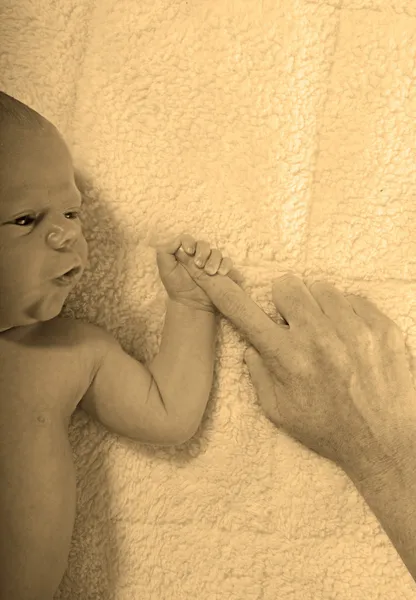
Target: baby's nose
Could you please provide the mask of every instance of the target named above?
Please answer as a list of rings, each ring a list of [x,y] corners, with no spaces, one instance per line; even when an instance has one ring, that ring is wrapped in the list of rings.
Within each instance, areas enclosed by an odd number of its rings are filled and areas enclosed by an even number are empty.
[[[61,232],[59,232],[53,231],[48,234],[48,241],[55,243],[59,242],[59,237],[60,239]]]
[[[48,242],[54,245],[61,244],[72,240],[76,238],[77,232],[75,227],[71,227],[68,222],[68,226],[64,228],[60,226],[55,226],[53,230],[48,233],[47,238]]]

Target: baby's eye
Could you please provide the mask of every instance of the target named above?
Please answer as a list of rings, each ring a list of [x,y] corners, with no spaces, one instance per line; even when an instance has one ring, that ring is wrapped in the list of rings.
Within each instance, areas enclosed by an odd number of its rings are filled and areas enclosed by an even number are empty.
[[[24,215],[14,220],[13,223],[24,227],[30,225],[35,219],[35,218],[28,215]],[[80,213],[79,211],[72,211],[68,213],[65,214],[75,215],[75,219],[79,217]],[[25,220],[28,219],[32,222],[30,223],[19,224],[19,221]]]
[[[22,225],[19,221],[30,219],[31,221],[35,220],[33,218],[25,215],[25,216],[20,217],[17,219],[13,221],[13,223],[19,225],[19,226]],[[23,226],[27,226],[29,224],[27,223],[23,223]]]

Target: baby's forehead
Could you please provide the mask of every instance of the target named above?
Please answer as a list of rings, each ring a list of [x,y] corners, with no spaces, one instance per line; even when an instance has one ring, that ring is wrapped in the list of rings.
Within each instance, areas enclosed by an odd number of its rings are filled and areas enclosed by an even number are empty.
[[[56,155],[48,157],[46,152],[44,157],[40,151],[36,155],[29,153],[13,161],[7,161],[7,164],[0,165],[0,208],[14,209],[19,210],[19,206],[32,201],[36,203],[46,201],[56,203],[78,203],[82,198],[75,181],[72,163],[68,157],[64,155],[60,157]]]
[[[59,168],[61,164],[72,167],[72,159],[68,148],[62,137],[55,131],[43,131],[39,132],[27,131],[23,129],[14,130],[3,132],[0,133],[0,166],[7,170],[11,169],[18,171],[23,169],[48,167],[50,169],[54,169]]]
[[[0,129],[0,150],[17,153],[29,150],[34,150],[44,148],[52,145],[57,148],[62,147],[66,147],[65,141],[57,128],[50,123],[46,121],[43,125],[26,125],[13,122],[2,123]]]
[[[43,128],[7,127],[0,130],[0,195],[7,189],[7,195],[11,196],[31,193],[35,194],[37,186],[40,190],[48,189],[60,195],[61,187],[75,186],[72,158],[64,139],[58,130],[53,125],[47,125]]]

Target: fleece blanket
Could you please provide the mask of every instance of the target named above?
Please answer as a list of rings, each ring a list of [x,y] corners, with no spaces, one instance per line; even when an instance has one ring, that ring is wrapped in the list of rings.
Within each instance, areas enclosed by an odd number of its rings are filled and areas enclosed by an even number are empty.
[[[114,334],[127,352],[146,365],[158,352],[168,297],[158,276],[155,251],[148,243],[184,231],[221,249],[245,277],[244,289],[272,319],[278,318],[270,297],[273,280],[289,270],[306,279],[325,279],[345,293],[363,294],[374,301],[405,333],[412,369],[416,353],[415,85],[416,6],[413,0],[187,0],[2,0],[0,8],[0,88],[41,112],[58,127],[70,147],[85,202],[83,219],[90,250],[90,266],[65,305],[64,316],[96,323]],[[343,471],[278,430],[261,411],[242,356],[248,342],[219,314],[215,374],[210,400],[200,429],[189,443],[176,447],[157,447],[123,439],[108,432],[79,409],[74,413],[69,432],[77,473],[77,515],[67,572],[56,596],[58,600],[213,600],[218,598],[232,600],[401,600],[415,598],[415,585],[383,529]]]

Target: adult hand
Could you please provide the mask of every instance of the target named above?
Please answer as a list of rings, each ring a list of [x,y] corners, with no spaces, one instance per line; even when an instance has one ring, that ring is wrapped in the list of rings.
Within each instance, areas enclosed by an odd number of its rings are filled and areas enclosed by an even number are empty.
[[[355,469],[358,476],[364,474],[367,466],[373,469],[375,460],[383,470],[387,461],[393,459],[402,436],[407,439],[407,429],[416,422],[415,392],[406,358],[404,338],[397,325],[368,300],[354,295],[345,296],[329,283],[315,282],[308,289],[302,280],[292,274],[285,275],[274,282],[272,289],[273,303],[288,325],[279,325],[270,319],[242,288],[226,276],[208,274],[192,265],[185,253],[181,253],[181,261],[220,312],[238,328],[253,346],[244,355],[262,410],[271,421],[305,446],[348,470]]]

